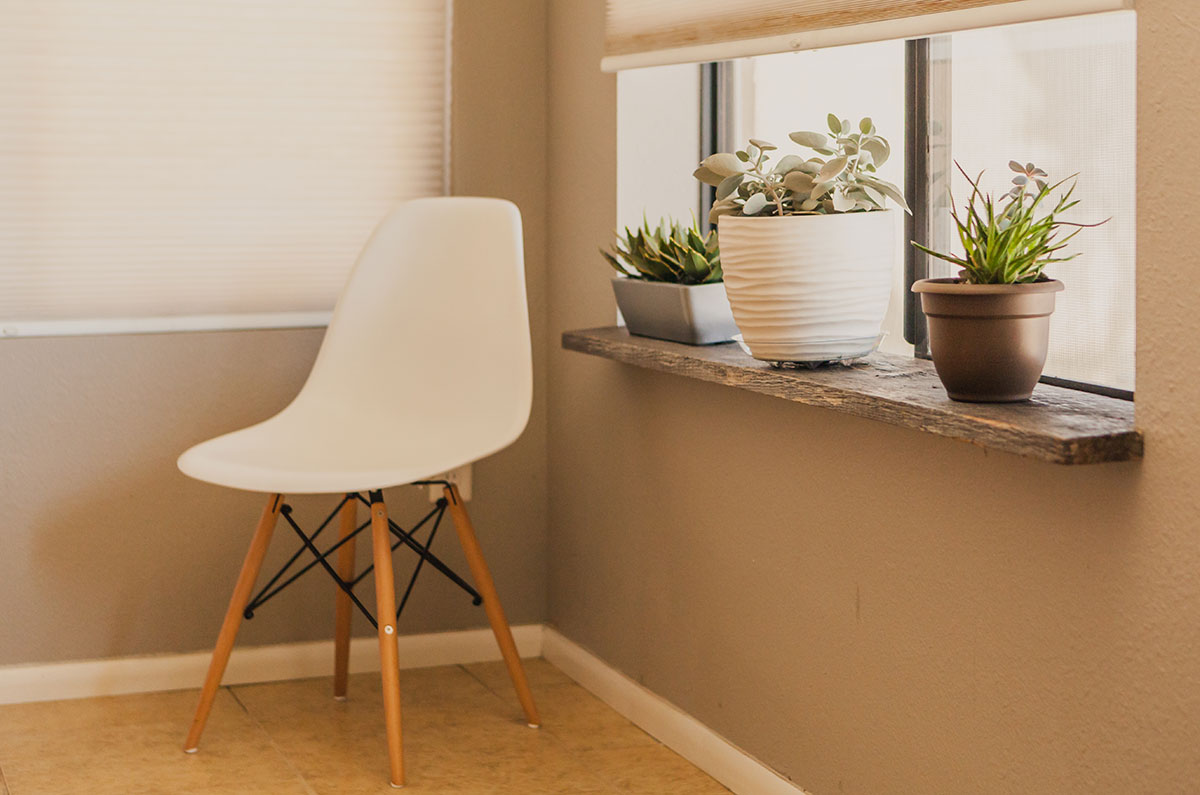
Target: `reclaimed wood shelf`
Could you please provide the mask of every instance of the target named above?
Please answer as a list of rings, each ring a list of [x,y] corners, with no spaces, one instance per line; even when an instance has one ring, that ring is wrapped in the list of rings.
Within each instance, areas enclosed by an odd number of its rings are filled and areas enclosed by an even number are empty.
[[[987,448],[1059,464],[1074,465],[1141,459],[1144,439],[1135,426],[1133,402],[1054,386],[1039,385],[1030,401],[1010,404],[975,404],[950,401],[930,361],[878,352],[851,366],[832,365],[814,369],[780,369],[749,357],[735,343],[693,346],[630,335],[622,326],[564,332],[562,347],[640,367],[734,387],[965,441]]]

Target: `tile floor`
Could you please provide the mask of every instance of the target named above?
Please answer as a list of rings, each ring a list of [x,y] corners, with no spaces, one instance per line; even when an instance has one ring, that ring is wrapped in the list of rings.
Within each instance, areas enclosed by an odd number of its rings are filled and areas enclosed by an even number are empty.
[[[348,702],[334,702],[329,678],[229,687],[220,691],[198,754],[186,755],[180,749],[198,695],[196,690],[79,700],[0,706],[0,795],[105,795],[245,793],[328,795],[396,792],[388,786],[381,692],[378,674],[352,675]],[[544,723],[540,731],[526,727],[502,663],[402,670],[407,792],[455,795],[570,793],[643,793],[647,795],[704,795],[729,791],[617,714],[544,660],[528,660],[527,670]]]

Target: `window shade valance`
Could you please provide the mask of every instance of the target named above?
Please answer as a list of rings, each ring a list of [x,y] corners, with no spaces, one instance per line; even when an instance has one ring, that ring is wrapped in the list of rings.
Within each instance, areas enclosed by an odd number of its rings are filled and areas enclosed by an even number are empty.
[[[0,0],[0,336],[319,323],[331,308],[349,269],[375,223],[399,200],[446,192],[449,0],[356,0],[350,4],[316,0],[156,0],[147,3],[100,0]]]
[[[872,41],[922,37],[960,30],[1133,8],[1133,0],[911,0],[902,3],[895,0],[608,0],[605,51],[602,68],[607,71],[675,63],[703,62]]]

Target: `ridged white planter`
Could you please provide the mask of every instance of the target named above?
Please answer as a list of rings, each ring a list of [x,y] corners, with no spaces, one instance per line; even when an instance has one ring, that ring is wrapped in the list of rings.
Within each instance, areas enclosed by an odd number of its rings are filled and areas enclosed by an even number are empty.
[[[771,361],[822,361],[863,356],[876,347],[888,305],[897,253],[895,212],[887,210],[841,214],[768,217],[720,216],[718,231],[725,285],[732,311],[746,346],[755,358]]]

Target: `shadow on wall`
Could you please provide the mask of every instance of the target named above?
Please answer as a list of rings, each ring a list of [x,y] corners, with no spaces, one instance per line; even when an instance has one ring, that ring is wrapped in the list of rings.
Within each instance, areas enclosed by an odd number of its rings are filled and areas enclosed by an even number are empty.
[[[936,769],[949,778],[970,773],[969,756],[999,761],[996,769],[1019,770],[1030,743],[1066,754],[1106,754],[1121,738],[1083,736],[1103,715],[1134,714],[1142,707],[1128,687],[1146,661],[1129,643],[1150,616],[1144,584],[1161,578],[1161,539],[1147,520],[1146,462],[1066,467],[987,452],[962,443],[859,418],[582,357],[565,361],[565,398],[574,408],[570,425],[557,427],[555,474],[570,490],[553,489],[552,619],[571,638],[601,652],[607,661],[815,791],[836,791],[836,783],[815,778],[810,771],[853,770],[864,755],[888,770]],[[966,755],[952,760],[941,753],[950,747]]]
[[[37,572],[41,609],[65,630],[52,653],[78,659],[81,640],[86,640],[94,658],[128,655],[131,648],[164,651],[208,650],[213,642],[265,496],[194,482],[177,473],[170,476],[126,476],[120,494],[106,489],[77,494],[51,521],[43,520],[32,527],[31,569]],[[239,636],[239,645],[332,638],[334,587],[321,567],[314,567],[258,611],[258,621],[246,621]],[[446,629],[440,623],[451,621],[455,628],[479,625],[485,618],[466,596],[426,565],[399,627],[402,634]],[[385,493],[394,519],[407,528],[432,508],[423,488],[399,487]],[[300,527],[310,534],[335,509],[338,495],[299,495],[286,498]],[[281,517],[256,587],[256,593],[302,544]],[[433,552],[470,580],[448,516],[438,532]],[[403,590],[418,558],[403,546],[395,554],[398,588]],[[359,535],[357,572],[370,564],[370,529]],[[356,591],[363,603],[374,610],[374,581],[368,576]],[[336,518],[319,537],[318,547],[325,548],[337,539]],[[364,618],[355,613],[356,635],[374,634]],[[93,528],[120,524],[122,532],[100,535]],[[305,551],[291,573],[313,560]],[[359,507],[359,522],[367,521],[366,507]],[[421,529],[420,540],[427,539],[431,524]],[[219,498],[221,511],[212,510]]]
[[[263,419],[284,405],[298,390],[313,361],[323,330],[302,330],[6,340],[0,346],[0,381],[21,387],[0,391],[0,415],[5,416],[0,514],[5,517],[4,555],[0,557],[0,598],[19,606],[0,627],[0,664],[88,658],[200,648],[211,642],[215,624],[197,618],[213,615],[211,589],[228,594],[259,506],[259,497],[191,482],[176,470],[175,458],[188,446],[204,438]]]
[[[107,470],[107,484],[73,490],[53,512],[40,515],[28,531],[32,543],[27,570],[36,574],[37,612],[65,631],[42,636],[42,659],[100,658],[152,652],[210,650],[265,496],[191,480],[176,470],[170,437],[141,465]],[[482,482],[471,507],[510,614],[520,621],[541,621],[545,585],[525,572],[529,552],[520,543],[526,539],[540,547],[541,539],[527,534],[506,539],[530,512],[521,490],[496,487],[522,468],[529,451],[503,452],[476,464]],[[246,645],[332,639],[334,584],[315,566],[243,624],[237,643]],[[486,616],[457,587],[426,565],[398,627],[403,634],[484,626]],[[408,529],[432,508],[424,488],[401,486],[385,491],[392,518]],[[310,534],[335,509],[338,495],[296,495],[286,497],[301,528]],[[256,593],[302,544],[281,517],[256,587]],[[434,552],[470,582],[470,575],[448,516],[435,537]],[[394,553],[398,588],[403,591],[418,558],[403,547]],[[370,530],[359,535],[356,572],[364,570],[371,558]],[[355,593],[374,611],[374,578],[366,577]],[[325,549],[337,539],[336,517],[319,537],[318,546]],[[355,612],[354,634],[374,635],[366,620]],[[305,551],[292,572],[313,560]],[[419,531],[422,542],[427,539],[432,523]],[[367,509],[360,505],[359,523],[367,521]]]

